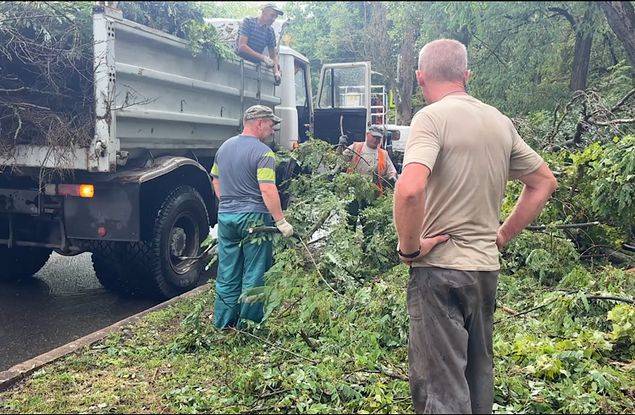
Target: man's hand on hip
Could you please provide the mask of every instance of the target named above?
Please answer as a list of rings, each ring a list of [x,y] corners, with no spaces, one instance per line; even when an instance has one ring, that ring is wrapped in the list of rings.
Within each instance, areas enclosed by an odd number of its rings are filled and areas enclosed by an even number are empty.
[[[509,243],[510,239],[505,233],[501,226],[497,231],[496,244],[497,246],[499,251],[502,251],[506,246]]]
[[[435,246],[439,244],[447,241],[450,237],[449,235],[439,235],[434,237],[422,238],[420,240],[420,252],[418,256],[414,258],[407,258],[400,256],[400,260],[407,265],[411,265],[412,263],[417,261],[429,253]]]
[[[294,231],[292,225],[287,222],[285,218],[284,218],[274,223],[276,224],[275,225],[283,236],[285,237],[289,237],[293,235]]]

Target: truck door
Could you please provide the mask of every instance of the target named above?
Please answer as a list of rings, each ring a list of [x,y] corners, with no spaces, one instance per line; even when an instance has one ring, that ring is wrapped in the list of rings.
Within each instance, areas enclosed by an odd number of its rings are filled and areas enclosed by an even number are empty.
[[[371,71],[369,62],[356,62],[351,63],[326,64],[322,68],[318,90],[317,103],[314,113],[314,130],[316,138],[324,140],[337,145],[340,135],[347,135],[349,143],[356,141],[363,141],[367,127],[370,126],[370,81]]]
[[[298,116],[298,140],[300,143],[305,142],[308,138],[308,134],[312,121],[311,115],[312,113],[312,106],[309,68],[307,64],[295,58],[294,63],[295,100],[295,103]]]

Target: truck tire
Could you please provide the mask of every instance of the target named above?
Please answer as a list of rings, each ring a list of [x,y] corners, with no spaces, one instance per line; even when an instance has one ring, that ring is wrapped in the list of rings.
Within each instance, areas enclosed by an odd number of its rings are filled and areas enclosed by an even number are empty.
[[[92,252],[92,261],[95,274],[97,278],[104,288],[114,292],[128,296],[133,296],[141,294],[139,284],[133,273],[126,269],[124,252],[126,243],[114,242],[104,242],[99,244],[99,249]]]
[[[195,257],[201,253],[200,245],[209,233],[209,221],[206,206],[200,195],[193,187],[185,185],[178,187],[171,192],[157,211],[151,236],[145,241],[128,243],[125,255],[125,265],[131,267],[130,272],[138,278],[139,288],[145,296],[164,299],[173,297],[190,290],[198,286],[204,265],[202,261],[188,260],[180,260],[179,257]]]
[[[0,264],[3,264],[0,268],[0,281],[11,281],[29,277],[38,272],[46,263],[52,251],[53,250],[47,248],[25,247],[19,247],[9,248],[2,246],[0,249]]]

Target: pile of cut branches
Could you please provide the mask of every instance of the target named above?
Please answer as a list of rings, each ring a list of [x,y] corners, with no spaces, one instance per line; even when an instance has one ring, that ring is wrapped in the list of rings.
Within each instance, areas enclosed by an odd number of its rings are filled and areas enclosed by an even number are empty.
[[[408,271],[394,256],[396,242],[392,221],[392,193],[378,196],[367,177],[339,173],[342,159],[324,143],[313,139],[295,151],[300,164],[312,173],[294,179],[288,217],[304,240],[316,241],[301,243],[279,238],[275,242],[275,264],[266,274],[267,285],[245,292],[242,301],[265,300],[265,322],[237,330],[238,337],[229,339],[208,324],[213,301],[213,290],[187,318],[172,347],[172,352],[200,355],[202,351],[231,348],[230,362],[218,364],[218,373],[226,373],[228,387],[219,386],[212,390],[197,390],[195,385],[170,397],[183,411],[196,406],[212,411],[222,407],[248,412],[258,410],[289,412],[293,410],[349,412],[411,412],[407,381],[407,346],[408,324],[405,296]],[[629,412],[634,408],[629,398],[635,391],[632,371],[635,305],[631,273],[599,262],[595,267],[581,261],[576,247],[556,224],[549,225],[546,233],[525,230],[503,254],[494,337],[496,412]],[[361,212],[361,226],[353,230],[348,224],[347,203],[364,199],[370,205]]]
[[[293,197],[286,213],[304,242],[275,237],[275,265],[266,273],[266,285],[244,294],[243,301],[265,299],[266,320],[233,330],[217,331],[211,322],[215,290],[153,315],[138,327],[43,369],[14,389],[0,394],[0,411],[20,413],[43,412],[87,412],[100,409],[112,412],[206,412],[411,413],[407,360],[408,320],[406,304],[407,266],[396,264],[391,191],[379,197],[369,180],[361,176],[337,173],[343,165],[340,157],[325,142],[310,140],[294,152],[306,174],[291,180]],[[498,291],[494,335],[495,382],[495,413],[633,413],[635,319],[633,273],[604,264],[581,262],[575,246],[560,229],[549,227],[548,233],[524,232],[505,253]],[[369,203],[362,213],[361,227],[349,227],[346,205],[355,199]]]
[[[94,116],[92,13],[93,2],[0,2],[0,156],[10,156],[14,147],[19,144],[36,144],[64,148],[87,147],[93,138]],[[204,24],[203,15],[196,4],[181,2],[119,2],[125,18],[131,19],[188,40],[193,53],[212,53],[224,59],[232,53],[220,43],[214,27]]]
[[[88,144],[92,135],[93,94],[92,89],[92,45],[90,19],[90,7],[89,3],[53,2],[1,2],[0,7],[0,136],[1,154],[7,154],[16,144],[29,143],[59,146],[84,146]]]

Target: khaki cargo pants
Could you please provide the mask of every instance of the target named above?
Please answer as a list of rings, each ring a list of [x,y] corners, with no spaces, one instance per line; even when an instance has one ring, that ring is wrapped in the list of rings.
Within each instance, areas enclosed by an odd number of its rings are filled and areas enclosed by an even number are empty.
[[[498,271],[465,271],[437,268],[411,267],[407,295],[408,310],[410,318],[409,354],[409,379],[414,408],[417,413],[491,413],[493,402],[493,379],[492,336]]]

